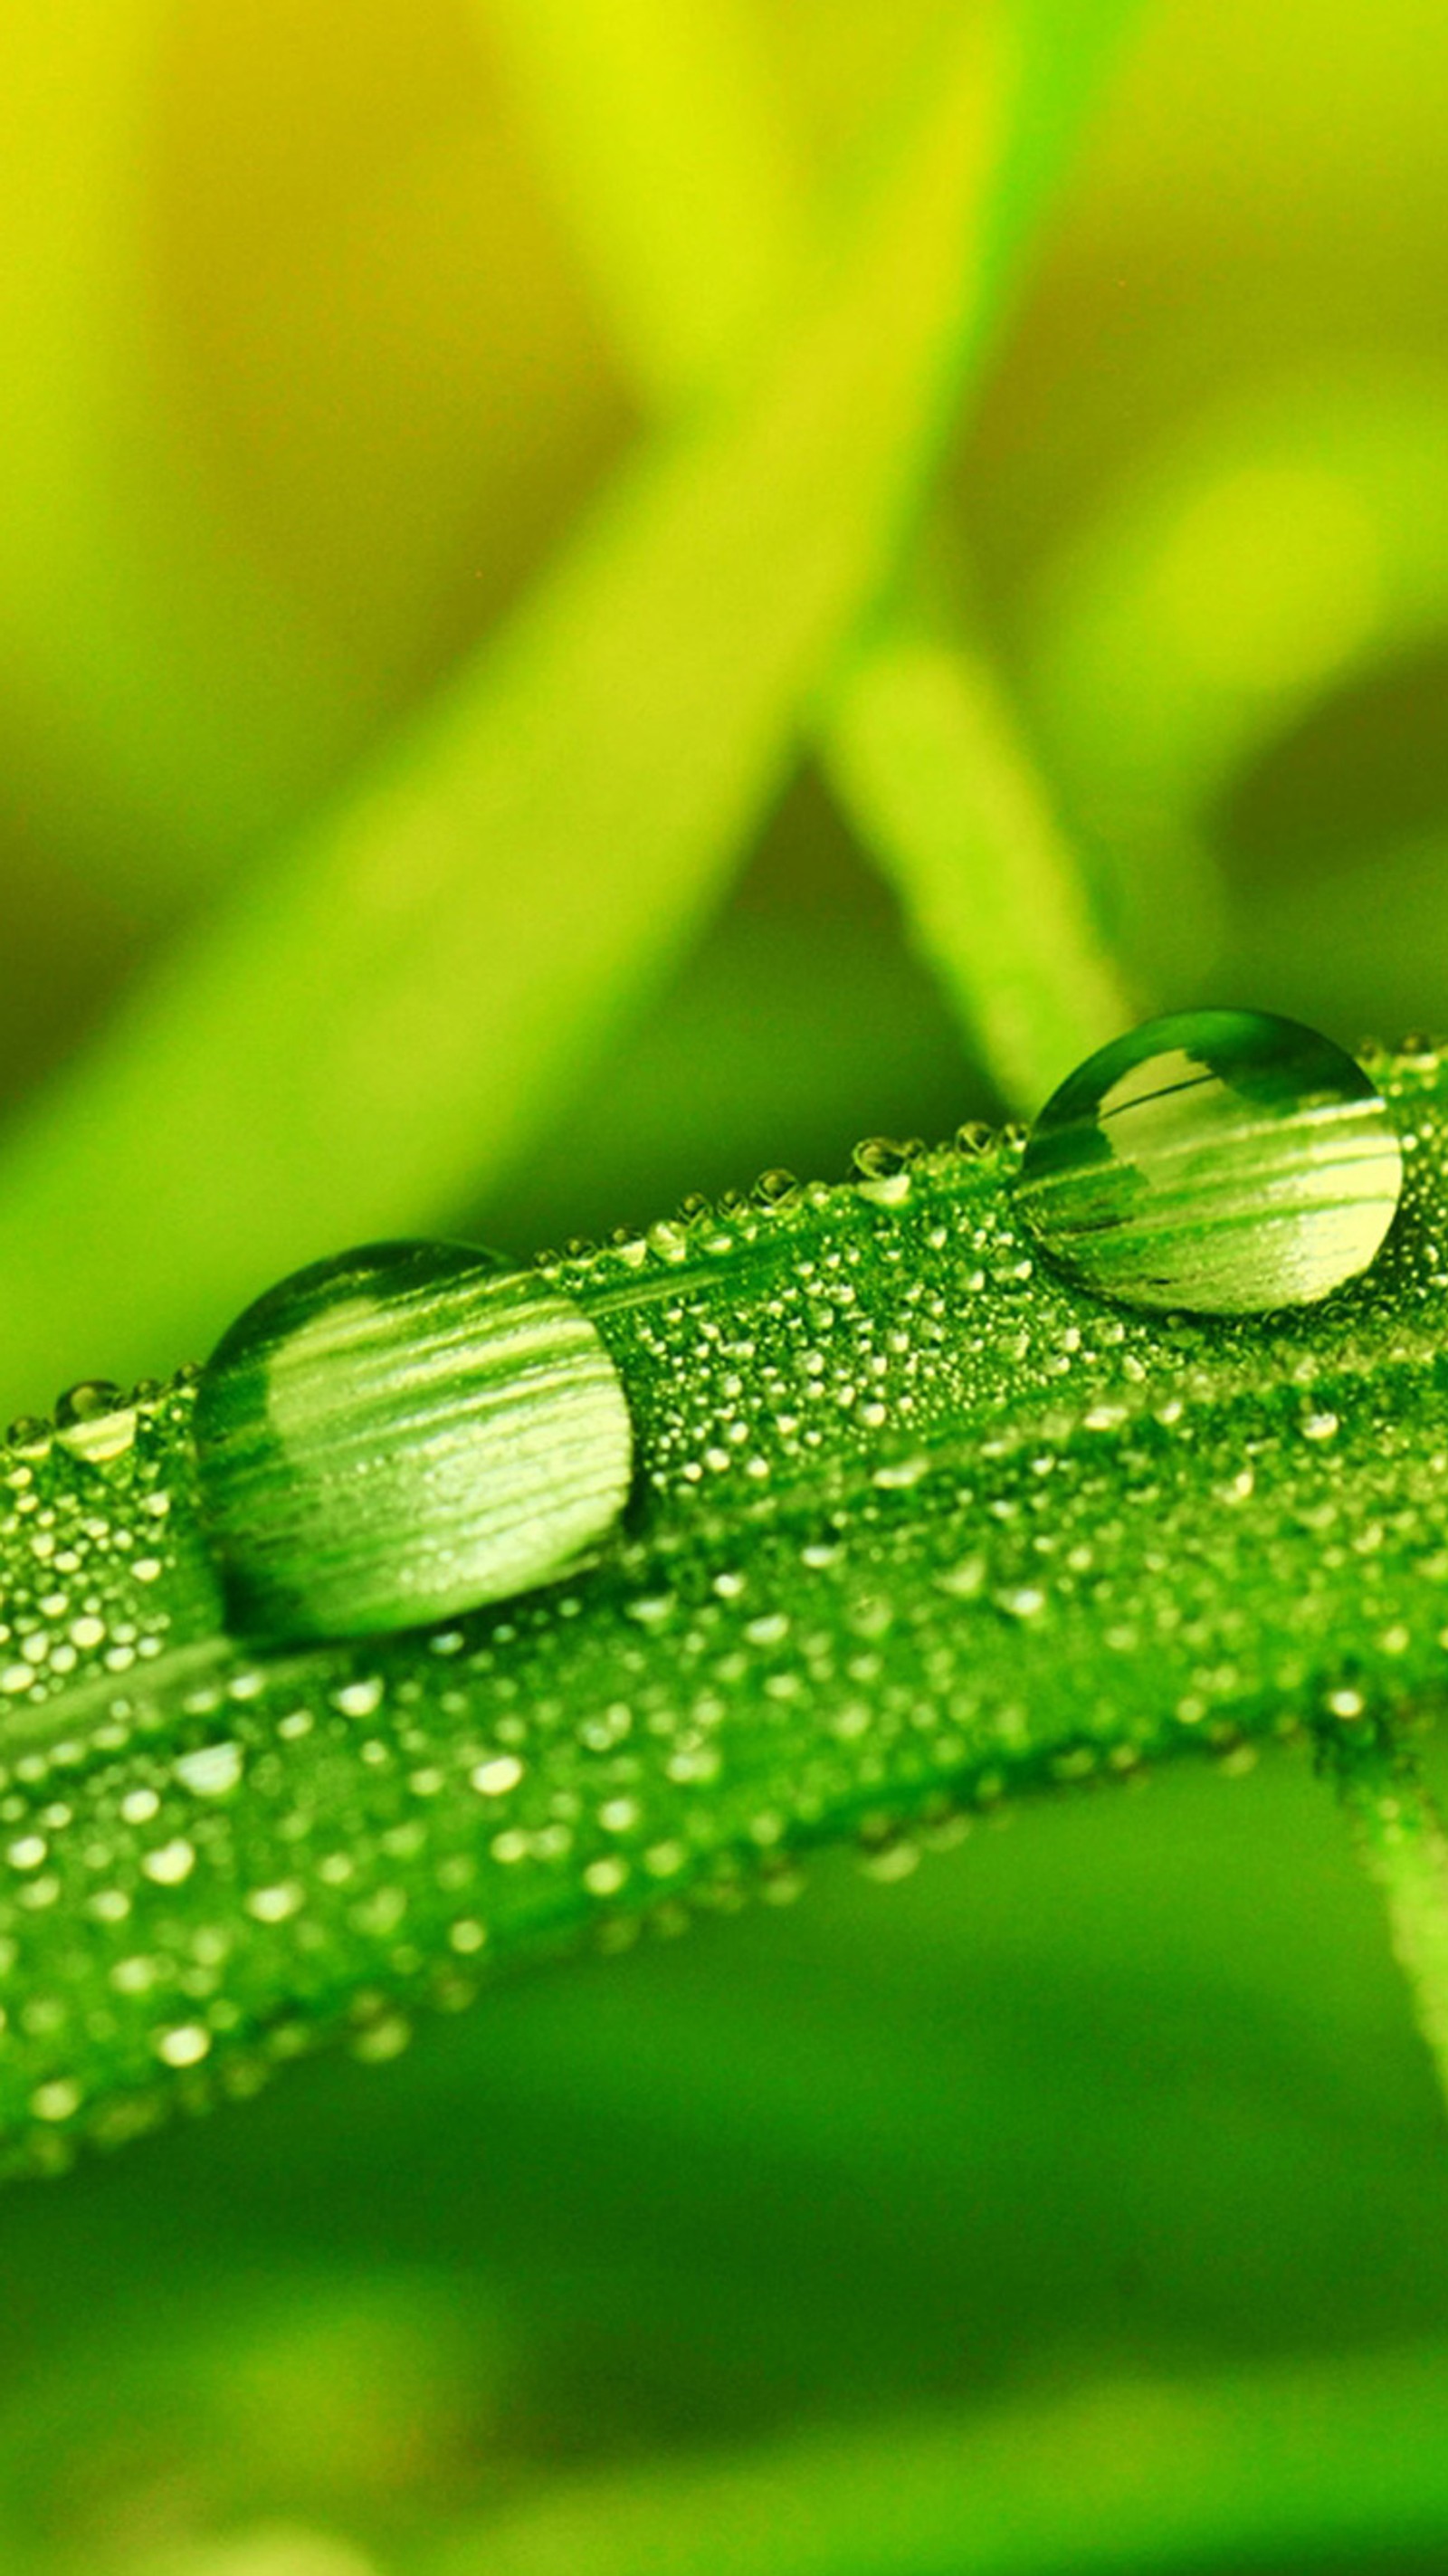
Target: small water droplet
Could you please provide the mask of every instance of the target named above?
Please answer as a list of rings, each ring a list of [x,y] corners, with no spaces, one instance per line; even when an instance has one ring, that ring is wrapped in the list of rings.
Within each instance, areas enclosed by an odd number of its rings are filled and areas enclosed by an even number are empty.
[[[593,1861],[583,1871],[583,1885],[590,1894],[604,1898],[619,1893],[626,1884],[628,1875],[627,1865],[621,1858],[609,1857]]]
[[[244,1900],[247,1911],[258,1921],[265,1924],[279,1923],[288,1920],[301,1910],[306,1901],[305,1890],[297,1880],[290,1880],[257,1888],[251,1891]]]
[[[178,1757],[174,1766],[177,1778],[195,1795],[211,1798],[225,1796],[240,1783],[243,1770],[242,1747],[236,1741],[226,1740],[213,1743]]]
[[[609,1532],[624,1503],[631,1469],[632,1427],[621,1382],[596,1328],[580,1308],[533,1273],[509,1273],[494,1256],[454,1245],[409,1242],[369,1246],[301,1272],[264,1296],[226,1334],[204,1371],[194,1415],[203,1517],[225,1576],[235,1623],[276,1641],[407,1628],[556,1579]]]
[[[501,1754],[486,1759],[474,1766],[469,1776],[473,1787],[483,1796],[496,1797],[504,1795],[518,1784],[523,1776],[523,1764],[515,1755]]]
[[[51,2124],[67,2121],[79,2109],[82,2097],[79,2085],[69,2078],[57,2078],[39,2086],[30,2097],[30,2109],[36,2118]]]
[[[195,1864],[196,1854],[193,1845],[184,1838],[178,1837],[145,1853],[140,1864],[144,1874],[156,1884],[166,1886],[179,1885],[189,1876]]]
[[[55,1411],[55,1438],[72,1454],[96,1465],[105,1464],[124,1454],[134,1444],[137,1414],[118,1386],[107,1380],[83,1381],[65,1390],[58,1398]]]
[[[410,2044],[412,2033],[411,2025],[401,2012],[386,2013],[365,2023],[352,2040],[352,2055],[365,2064],[385,2064],[402,2054]]]
[[[384,1695],[384,1685],[380,1675],[367,1675],[340,1686],[331,1695],[333,1704],[341,1714],[354,1720],[372,1716],[380,1706]]]
[[[879,1137],[866,1139],[855,1146],[852,1158],[855,1182],[860,1195],[881,1206],[900,1206],[910,1197],[911,1167],[924,1150],[919,1140],[898,1141]]]
[[[166,2028],[157,2033],[154,2040],[155,2052],[165,2065],[178,2069],[184,2069],[201,2062],[211,2049],[211,2035],[200,2023],[187,2023]]]
[[[1089,1058],[1052,1096],[1031,1131],[1018,1182],[1019,1209],[1049,1253],[1085,1286],[1133,1305],[1211,1314],[1259,1313],[1317,1301],[1370,1266],[1382,1244],[1401,1194],[1402,1156],[1385,1104],[1361,1069],[1334,1044],[1294,1022],[1261,1013],[1202,1011],[1150,1022]]]

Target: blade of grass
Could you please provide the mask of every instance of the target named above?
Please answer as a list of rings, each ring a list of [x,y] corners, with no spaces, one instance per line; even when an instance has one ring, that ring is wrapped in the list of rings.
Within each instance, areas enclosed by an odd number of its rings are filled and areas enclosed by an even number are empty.
[[[803,702],[888,572],[949,420],[974,306],[973,216],[994,157],[1003,96],[993,19],[932,57],[892,175],[864,216],[857,244],[757,383],[628,472],[499,642],[455,684],[341,808],[239,892],[12,1138],[0,1164],[0,1291],[11,1385],[34,1398],[78,1347],[118,1374],[211,1335],[248,1292],[308,1255],[438,1214],[525,1152],[610,1025],[678,948],[781,777]]]
[[[733,0],[626,0],[487,0],[487,14],[507,46],[537,136],[620,345],[646,397],[669,408],[692,402],[711,373],[727,376],[751,326],[782,300],[810,239],[803,177],[771,91],[762,49]],[[1006,697],[958,607],[925,626],[903,609],[883,617],[821,699],[815,731],[828,776],[863,840],[898,890],[916,940],[944,983],[1005,1100],[1030,1112],[1069,1068],[1138,1014],[1095,926],[1086,889]],[[1003,162],[988,199],[982,199],[971,380],[1136,0],[1084,13],[1030,0],[1012,19],[1019,58]]]
[[[503,48],[554,195],[571,217],[575,241],[616,343],[643,394],[665,414],[710,394],[723,374],[736,370],[770,319],[786,306],[818,245],[813,180],[774,96],[763,44],[747,0],[528,0],[473,0],[487,37]]]
[[[1024,690],[1070,812],[1084,820],[1113,890],[1113,916],[1142,975],[1200,989],[1223,955],[1225,891],[1212,854],[1224,803],[1311,713],[1356,682],[1435,647],[1448,617],[1448,488],[1442,468],[1448,384],[1439,370],[1381,360],[1365,372],[1340,357],[1234,393],[1161,444],[1073,545],[1045,567],[1031,605]],[[1239,918],[1259,900],[1237,864]]]
[[[1004,1100],[1031,1112],[1075,1064],[1140,1015],[1096,928],[1078,859],[1057,822],[1006,696],[985,655],[953,625],[897,611],[885,632],[845,665],[830,692],[823,720],[828,772],[850,816],[901,895],[918,943],[951,996]]]
[[[896,1161],[865,1152],[856,1185],[773,1193],[546,1266],[552,1282],[588,1309],[618,1368],[633,1420],[636,1488],[620,1523],[577,1577],[427,1631],[265,1653],[227,1632],[197,1509],[189,1384],[138,1399],[135,1421],[31,1429],[0,1457],[1,1699],[0,2164],[63,2163],[83,2137],[116,2143],[178,2102],[196,2107],[344,2031],[378,2055],[399,2046],[413,2002],[467,2000],[479,1977],[590,1935],[607,1944],[784,1875],[812,1845],[860,1836],[886,1876],[963,1810],[1197,1751],[1249,1767],[1259,1746],[1360,1705],[1386,1722],[1444,1693],[1442,1475],[1448,1439],[1441,1247],[1448,1204],[1448,1065],[1413,1050],[1373,1066],[1411,1150],[1402,1218],[1371,1274],[1318,1309],[1218,1324],[1110,1311],[1028,1257],[1014,1218],[1019,1141]]]

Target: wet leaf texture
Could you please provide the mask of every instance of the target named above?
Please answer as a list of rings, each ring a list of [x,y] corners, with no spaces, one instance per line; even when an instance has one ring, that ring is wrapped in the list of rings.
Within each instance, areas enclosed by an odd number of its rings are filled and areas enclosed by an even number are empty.
[[[1014,1213],[1019,1140],[974,1138],[930,1153],[866,1146],[849,1183],[798,1187],[773,1174],[756,1194],[542,1266],[590,1314],[620,1371],[634,1421],[636,1482],[618,1531],[586,1574],[420,1633],[262,1654],[229,1637],[195,1514],[188,1378],[109,1413],[90,1401],[59,1430],[24,1425],[3,1458],[0,1780],[0,2120],[10,2167],[62,2165],[83,2136],[117,2143],[164,2111],[254,2089],[285,2059],[340,2031],[379,2058],[403,2045],[414,2004],[463,2004],[490,1970],[585,1934],[609,1942],[785,1874],[810,1843],[859,1835],[888,1875],[917,1837],[1023,1790],[1114,1775],[1192,1748],[1245,1767],[1259,1739],[1434,1702],[1448,1670],[1448,1364],[1445,1360],[1448,1057],[1423,1045],[1364,1059],[1389,1101],[1408,1171],[1402,1213],[1374,1270],[1320,1307],[1283,1317],[1198,1321],[1126,1312],[1053,1274]]]

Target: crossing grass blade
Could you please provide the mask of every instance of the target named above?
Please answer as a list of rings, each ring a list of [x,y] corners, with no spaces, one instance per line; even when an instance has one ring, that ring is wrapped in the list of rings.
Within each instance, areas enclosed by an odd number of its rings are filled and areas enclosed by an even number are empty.
[[[205,1341],[269,1278],[350,1238],[416,1228],[522,1157],[615,1023],[669,964],[780,782],[805,700],[889,571],[950,417],[972,311],[975,211],[995,155],[1002,96],[990,21],[950,35],[855,243],[756,382],[691,430],[663,440],[623,479],[505,634],[332,817],[248,882],[24,1122],[0,1160],[0,1289],[10,1386],[33,1404],[79,1347],[112,1373],[161,1364],[176,1347]]]
[[[764,316],[781,306],[823,221],[807,190],[804,149],[788,128],[759,36],[736,1],[600,0],[560,9],[542,0],[487,0],[485,15],[508,49],[522,95],[622,355],[655,408],[685,407],[731,368]],[[966,602],[927,615],[912,605],[887,607],[822,695],[815,717],[816,746],[845,812],[900,896],[912,935],[959,1009],[966,1031],[1010,1106],[1032,1111],[1071,1067],[1139,1015],[1096,925],[1086,885],[1007,696],[969,632]],[[967,384],[973,386],[1045,213],[1139,2],[1064,12],[1054,0],[1024,0],[1010,12],[1010,98],[999,169],[978,207],[979,243]]]

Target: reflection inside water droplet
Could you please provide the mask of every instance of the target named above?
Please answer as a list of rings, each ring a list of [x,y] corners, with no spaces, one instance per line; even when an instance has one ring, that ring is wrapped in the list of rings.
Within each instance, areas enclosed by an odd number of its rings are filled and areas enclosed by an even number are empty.
[[[120,1388],[108,1380],[83,1381],[65,1390],[57,1400],[55,1415],[55,1438],[74,1455],[98,1466],[124,1455],[134,1442],[137,1416],[135,1408],[124,1396]]]
[[[238,1625],[275,1640],[408,1628],[557,1578],[609,1532],[625,1501],[631,1469],[632,1429],[621,1380],[592,1321],[536,1274],[508,1272],[495,1256],[458,1246],[410,1242],[366,1247],[287,1279],[238,1319],[206,1365],[195,1416],[202,1510]]]
[[[1146,1307],[1220,1314],[1264,1312],[1317,1301],[1370,1266],[1387,1234],[1402,1190],[1402,1153],[1385,1104],[1361,1068],[1333,1043],[1290,1021],[1264,1014],[1204,1010],[1150,1022],[1091,1057],[1054,1093],[1031,1130],[1018,1181],[1018,1207],[1043,1245],[1069,1273],[1100,1293]]]

